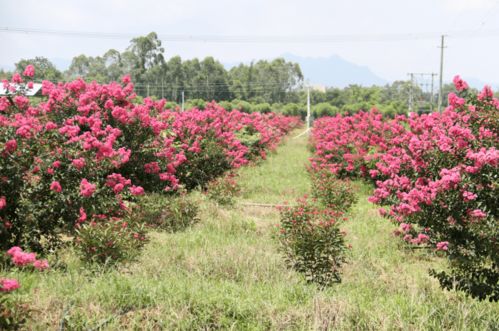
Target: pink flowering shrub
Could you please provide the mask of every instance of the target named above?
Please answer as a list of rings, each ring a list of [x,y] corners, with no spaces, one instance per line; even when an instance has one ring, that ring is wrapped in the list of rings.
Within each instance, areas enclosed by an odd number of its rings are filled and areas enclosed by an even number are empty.
[[[370,172],[378,158],[391,146],[391,140],[406,131],[403,125],[404,118],[400,116],[393,120],[385,121],[377,110],[373,108],[372,112],[359,112],[351,116],[339,114],[334,117],[323,117],[315,121],[311,137],[311,146],[314,154],[311,160],[312,170],[326,169],[340,178],[348,177],[352,178],[361,177],[375,177],[378,172]]]
[[[289,267],[303,274],[307,281],[317,283],[320,287],[328,286],[341,281],[341,266],[346,261],[344,234],[339,227],[339,223],[345,219],[341,217],[341,212],[336,211],[318,206],[305,197],[297,201],[297,206],[282,208],[281,213],[281,220],[278,235],[278,239],[281,245],[281,250]]]
[[[327,169],[317,170],[309,169],[309,173],[311,178],[311,185],[312,197],[314,198],[325,208],[343,212],[347,212],[357,200],[357,198],[348,180],[339,179]]]
[[[16,245],[40,251],[57,246],[61,234],[74,234],[75,226],[96,218],[101,221],[126,217],[128,203],[147,192],[172,192],[183,186],[190,188],[204,184],[225,171],[246,164],[253,157],[265,157],[265,150],[273,149],[284,134],[299,124],[299,119],[271,114],[247,114],[236,111],[229,112],[214,103],[209,103],[203,111],[194,109],[180,113],[165,108],[165,100],[156,101],[146,98],[140,103],[136,102],[132,84],[127,76],[121,84],[115,82],[108,84],[86,83],[80,79],[67,83],[54,84],[44,80],[42,91],[45,100],[34,106],[24,93],[29,87],[26,83],[33,74],[33,68],[26,68],[23,76],[17,74],[10,80],[2,83],[12,93],[0,98],[0,217],[0,249]],[[258,139],[256,148],[250,148],[237,139],[237,133],[251,127]]]
[[[32,253],[24,252],[19,246],[14,246],[7,251],[7,255],[10,257],[10,261],[11,265],[21,268],[29,267],[37,270],[42,271],[48,269],[49,265],[47,260],[41,260],[36,258],[36,253]]]
[[[121,219],[117,218],[108,220],[92,220],[77,227],[76,240],[75,239],[77,251],[85,262],[103,264],[110,266],[120,263],[133,261],[140,253],[147,240],[145,227],[137,222],[129,219]]]
[[[315,167],[326,168],[339,175],[349,171],[348,176],[360,176],[375,183],[376,188],[370,201],[391,207],[385,215],[402,226],[395,232],[410,244],[429,246],[447,255],[450,262],[450,272],[431,272],[444,288],[462,290],[474,297],[481,299],[499,300],[499,249],[497,240],[499,233],[497,221],[498,214],[497,199],[498,195],[499,159],[498,141],[499,127],[499,101],[495,99],[489,87],[485,87],[479,95],[472,93],[465,82],[458,77],[453,79],[459,94],[449,93],[449,105],[443,112],[419,116],[413,115],[405,120],[407,124],[403,126],[400,118],[394,121],[376,120],[376,126],[386,128],[378,132],[378,138],[369,137],[371,121],[339,118],[323,118],[313,135],[317,153],[311,161]],[[342,134],[356,131],[352,137],[343,138]],[[364,143],[373,153],[367,152]],[[345,148],[350,154],[344,154]],[[352,127],[348,124],[356,122]]]
[[[8,294],[20,288],[20,284],[16,279],[4,278],[0,278],[0,330],[18,330],[26,321],[26,319],[29,314],[29,309],[27,305],[11,300]],[[48,269],[49,267],[47,260],[41,260],[36,258],[36,254],[25,252],[19,247],[16,246],[9,249],[4,256],[0,255],[0,261],[4,267],[9,267],[13,266],[18,268],[42,271]]]
[[[16,279],[0,278],[0,330],[19,330],[23,325],[26,321],[26,318],[29,313],[28,308],[24,305],[18,303],[10,298],[9,293],[10,293],[18,289],[20,286]]]
[[[217,178],[208,183],[206,190],[206,196],[211,200],[221,205],[227,206],[231,206],[235,204],[235,199],[240,193],[241,189],[237,181],[236,173],[229,173],[222,177]]]
[[[158,230],[170,232],[175,232],[183,230],[195,224],[199,221],[198,214],[199,209],[197,204],[200,204],[184,191],[180,191],[179,194],[167,196],[156,194],[150,194],[140,198],[139,203],[133,210],[131,218],[137,220],[149,227]]]

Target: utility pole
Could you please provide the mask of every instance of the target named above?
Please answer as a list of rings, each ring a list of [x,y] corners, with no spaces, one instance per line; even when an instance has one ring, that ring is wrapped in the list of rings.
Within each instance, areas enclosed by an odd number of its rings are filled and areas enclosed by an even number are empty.
[[[434,73],[431,73],[431,90],[430,107],[430,112],[433,112],[434,98],[434,77],[438,74]]]
[[[307,87],[307,115],[306,119],[307,125],[307,130],[311,129],[310,128],[310,117],[311,113],[310,108],[310,87]]]
[[[408,99],[409,112],[413,112],[415,105],[418,109],[416,110],[419,111],[420,105],[418,105],[418,101],[416,100],[417,94],[414,90],[415,81],[418,81],[417,76],[426,81],[423,83],[418,83],[416,84],[422,88],[421,93],[422,91],[423,95],[428,92],[428,86],[431,85],[430,98],[430,112],[434,111],[433,110],[434,96],[433,92],[434,90],[434,77],[438,74],[434,73],[407,73],[410,77],[410,81],[411,83],[409,93],[409,101]],[[431,77],[431,84],[426,80],[428,79],[424,77]],[[424,107],[428,106],[425,102]],[[421,99],[423,99],[421,95]]]
[[[182,101],[181,104],[181,110],[183,113],[184,109],[184,92],[182,89],[181,96]]]
[[[408,109],[409,107],[409,112],[410,114],[413,110],[413,89],[414,77],[414,73],[409,73],[410,79],[410,85],[409,100]]]
[[[445,41],[445,35],[441,35],[441,45],[439,48],[441,49],[440,60],[440,66],[439,85],[438,105],[438,112],[441,112],[442,99],[442,95],[443,91],[442,92],[443,78],[443,68]]]

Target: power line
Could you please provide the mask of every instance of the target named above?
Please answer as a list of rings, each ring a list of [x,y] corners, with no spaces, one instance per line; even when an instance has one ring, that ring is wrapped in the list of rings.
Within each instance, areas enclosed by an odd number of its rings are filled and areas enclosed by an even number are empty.
[[[170,34],[158,33],[158,38],[165,41],[174,42],[204,42],[227,43],[330,43],[353,42],[390,42],[431,39],[438,37],[441,33],[433,32],[418,32],[416,33],[395,33],[373,34],[316,35],[198,35]],[[117,33],[101,32],[79,31],[14,27],[0,27],[0,32],[7,33],[13,33],[31,35],[47,35],[65,37],[75,37],[105,39],[133,39],[143,33]],[[447,35],[452,37],[461,38],[471,37],[470,33],[477,32],[470,30],[460,30],[447,33]],[[499,30],[481,31],[481,36],[499,36]]]

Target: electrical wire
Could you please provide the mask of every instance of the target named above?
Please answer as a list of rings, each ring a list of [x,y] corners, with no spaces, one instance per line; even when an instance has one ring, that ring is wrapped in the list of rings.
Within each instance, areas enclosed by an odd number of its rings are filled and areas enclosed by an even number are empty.
[[[157,33],[159,39],[170,42],[194,42],[235,43],[337,43],[360,42],[392,42],[431,39],[438,37],[442,33],[434,32],[418,32],[414,33],[395,33],[373,34],[315,35],[197,35],[169,34]],[[63,30],[34,28],[12,27],[0,27],[0,32],[7,33],[13,33],[29,35],[47,35],[65,37],[75,37],[105,39],[130,39],[142,34],[140,33],[117,33]],[[457,30],[459,31],[447,32],[449,36],[457,38],[467,38],[475,30]],[[481,31],[481,36],[499,36],[499,30]]]

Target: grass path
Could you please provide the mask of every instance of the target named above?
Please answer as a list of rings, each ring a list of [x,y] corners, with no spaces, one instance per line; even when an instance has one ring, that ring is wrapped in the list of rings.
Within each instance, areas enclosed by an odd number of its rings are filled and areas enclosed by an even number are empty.
[[[20,295],[34,307],[34,318],[28,326],[34,330],[54,329],[63,320],[67,330],[94,329],[98,326],[105,330],[208,330],[219,329],[242,330],[490,330],[497,329],[499,308],[497,304],[476,302],[461,295],[440,290],[437,283],[426,274],[430,266],[440,267],[441,261],[429,253],[405,251],[391,235],[391,225],[377,215],[376,208],[366,201],[370,189],[359,183],[355,183],[360,196],[345,225],[352,248],[348,263],[344,269],[343,282],[325,291],[318,290],[314,285],[305,283],[299,275],[285,267],[272,235],[279,216],[275,210],[267,207],[248,207],[220,208],[198,193],[194,193],[200,204],[201,222],[187,231],[173,234],[154,233],[140,260],[130,266],[110,271],[88,271],[70,251],[62,257],[67,264],[67,270],[54,270],[46,274],[17,274],[23,285]],[[263,163],[240,170],[240,183],[244,191],[239,202],[280,203],[293,200],[309,191],[309,181],[305,168],[309,154],[306,148],[306,136],[298,139],[290,139]]]

